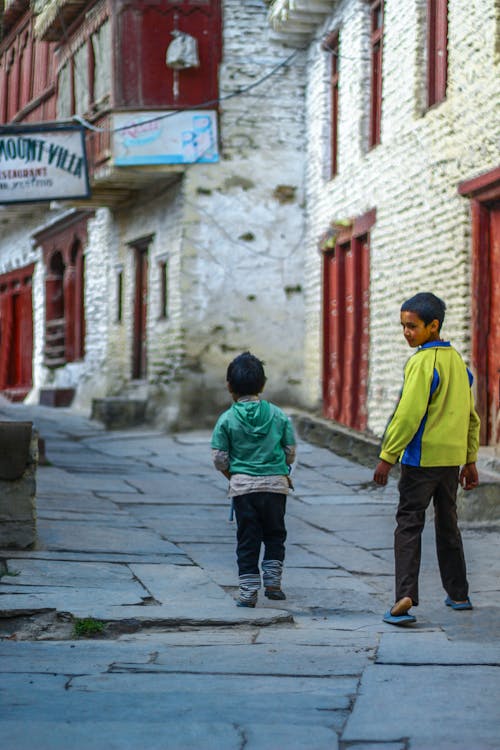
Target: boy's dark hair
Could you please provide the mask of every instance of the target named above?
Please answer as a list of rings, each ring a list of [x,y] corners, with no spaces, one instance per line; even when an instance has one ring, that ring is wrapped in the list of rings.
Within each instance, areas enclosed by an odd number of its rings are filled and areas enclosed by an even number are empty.
[[[415,295],[403,303],[401,307],[401,311],[412,312],[418,315],[425,325],[429,325],[434,319],[438,319],[440,329],[444,320],[446,307],[445,302],[432,293],[422,292]]]
[[[232,392],[239,396],[256,395],[262,391],[266,382],[266,378],[262,361],[247,351],[236,357],[228,366],[226,378]]]

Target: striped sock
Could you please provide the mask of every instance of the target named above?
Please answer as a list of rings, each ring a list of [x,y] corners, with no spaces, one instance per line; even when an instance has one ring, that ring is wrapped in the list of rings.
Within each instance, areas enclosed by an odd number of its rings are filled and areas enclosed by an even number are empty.
[[[272,588],[281,589],[281,582],[283,567],[283,562],[278,560],[263,560],[262,563],[263,578],[264,588]]]
[[[250,602],[255,602],[257,599],[257,593],[261,585],[260,574],[244,574],[239,576],[239,596],[241,601]]]

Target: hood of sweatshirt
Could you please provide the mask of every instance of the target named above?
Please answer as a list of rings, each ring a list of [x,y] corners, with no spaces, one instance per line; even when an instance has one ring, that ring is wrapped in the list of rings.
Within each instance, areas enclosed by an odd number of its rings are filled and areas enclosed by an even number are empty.
[[[271,427],[273,421],[270,404],[263,399],[258,401],[246,401],[233,403],[232,407],[233,413],[242,426],[245,432],[250,435],[260,436],[267,435]]]

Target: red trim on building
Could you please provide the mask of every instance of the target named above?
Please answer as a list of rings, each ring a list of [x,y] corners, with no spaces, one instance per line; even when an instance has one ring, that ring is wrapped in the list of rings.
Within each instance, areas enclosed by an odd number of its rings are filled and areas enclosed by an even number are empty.
[[[369,345],[369,287],[370,273],[369,232],[376,219],[376,210],[374,209],[356,218],[353,223],[339,234],[334,248],[325,248],[323,255],[323,406],[325,416],[355,429],[365,430],[367,425],[367,396]]]
[[[492,170],[460,183],[458,187],[459,194],[471,199],[472,244],[472,334],[471,339],[472,361],[476,377],[476,406],[481,419],[481,429],[480,440],[483,445],[491,444],[496,445],[499,441],[500,390],[498,340],[498,321],[500,317],[500,295],[498,279],[500,275],[500,241],[498,225],[498,216],[500,209],[500,166]]]
[[[446,98],[447,82],[448,56],[447,48],[448,40],[448,0],[427,0],[427,104],[429,108],[442,101]]]
[[[379,144],[381,139],[382,97],[383,76],[382,71],[383,42],[384,26],[384,0],[372,0],[370,7],[370,14],[371,34],[370,38],[371,52],[371,76],[370,99],[369,147],[371,148]]]
[[[0,276],[0,390],[4,396],[16,401],[23,400],[32,387],[33,327],[32,296],[32,277],[34,270],[34,264],[9,272]]]
[[[55,367],[82,359],[84,355],[85,325],[84,300],[84,249],[87,243],[87,222],[95,213],[91,211],[76,211],[64,219],[34,235],[36,242],[42,247],[46,271],[45,283],[46,307],[46,321],[44,354],[46,367]]]

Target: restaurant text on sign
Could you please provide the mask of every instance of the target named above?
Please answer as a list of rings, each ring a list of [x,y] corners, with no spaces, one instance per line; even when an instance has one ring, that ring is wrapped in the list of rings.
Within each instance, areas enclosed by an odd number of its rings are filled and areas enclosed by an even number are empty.
[[[89,197],[89,188],[83,129],[78,126],[21,126],[17,128],[0,128],[0,203],[31,202],[60,199]]]

